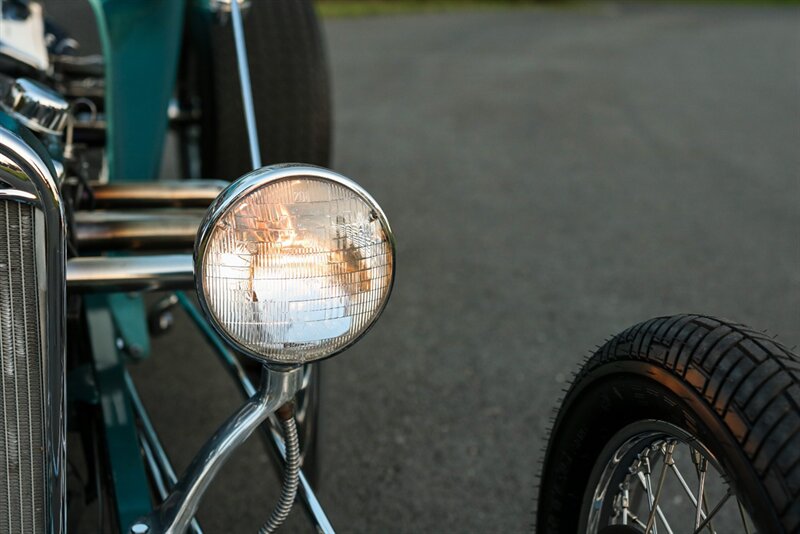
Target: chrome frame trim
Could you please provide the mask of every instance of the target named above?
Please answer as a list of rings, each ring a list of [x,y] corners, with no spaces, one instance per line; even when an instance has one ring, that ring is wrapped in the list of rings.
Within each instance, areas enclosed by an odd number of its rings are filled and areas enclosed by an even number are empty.
[[[153,532],[169,534],[183,534],[189,525],[207,488],[221,467],[234,451],[277,409],[291,400],[302,384],[303,371],[301,367],[279,369],[264,369],[261,386],[256,394],[252,397],[218,429],[197,454],[167,499],[145,518],[133,525],[131,529],[135,533],[137,528],[145,532]]]
[[[214,225],[223,216],[244,196],[258,188],[277,181],[310,177],[329,181],[349,189],[361,197],[377,214],[391,247],[392,257],[392,265],[391,278],[387,292],[369,325],[348,343],[337,350],[321,358],[300,363],[311,363],[329,358],[346,350],[362,338],[374,325],[380,317],[389,301],[394,286],[396,267],[396,241],[386,216],[382,209],[369,193],[351,179],[327,169],[311,165],[299,164],[280,164],[257,169],[246,174],[228,186],[209,207],[204,218],[199,227],[194,250],[194,261],[195,279],[198,297],[202,310],[215,330],[232,346],[244,354],[259,361],[280,365],[292,364],[290,362],[270,360],[240,344],[221,327],[207,303],[203,286],[203,259]]]
[[[65,283],[66,261],[66,226],[64,208],[56,180],[46,164],[35,150],[19,136],[4,128],[0,128],[0,193],[4,197],[31,204],[43,214],[45,239],[43,243],[37,243],[37,256],[45,258],[46,272],[39,274],[44,277],[46,296],[42,334],[44,390],[45,454],[45,519],[47,523],[47,532],[57,534],[66,530],[66,435],[65,334],[66,296]]]

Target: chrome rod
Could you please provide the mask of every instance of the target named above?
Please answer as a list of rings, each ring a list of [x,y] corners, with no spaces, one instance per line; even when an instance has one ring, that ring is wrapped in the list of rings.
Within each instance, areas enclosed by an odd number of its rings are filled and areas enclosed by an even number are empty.
[[[139,437],[140,446],[148,468],[153,479],[158,494],[163,501],[169,494],[165,479],[165,475],[158,464],[154,456],[151,446],[145,437],[141,435]]]
[[[137,390],[129,373],[125,371],[124,376],[126,385],[134,410],[141,423],[143,433],[142,437],[142,447],[149,467],[153,476],[160,497],[163,501],[168,497],[169,491],[176,485],[178,478],[166,452],[156,432]],[[196,534],[202,534],[202,530],[194,517],[190,524],[192,531]]]
[[[206,443],[194,459],[167,499],[148,516],[138,522],[131,528],[135,533],[137,528],[145,532],[172,534],[183,534],[196,512],[202,497],[218,471],[234,451],[278,408],[292,399],[302,384],[302,367],[297,368],[278,370],[265,370],[259,390],[230,418],[224,423]]]
[[[197,231],[206,210],[185,208],[183,209],[160,209],[147,211],[137,210],[106,210],[76,211],[74,218],[74,229],[73,236],[77,245],[80,250],[167,250],[176,251],[193,249]]]
[[[98,185],[94,185],[92,189],[95,206],[99,208],[147,208],[170,207],[193,207],[206,208],[229,183],[219,180],[183,180],[142,183],[129,183]]]
[[[251,155],[251,161],[253,169],[259,169],[262,165],[255,115],[247,54],[241,11],[238,0],[231,0],[231,13],[239,74],[244,110]]]
[[[67,263],[67,287],[69,291],[80,292],[120,292],[158,290],[189,289],[194,287],[193,259],[191,254],[176,254],[174,255],[160,255],[117,257],[81,257],[69,259]]]
[[[156,460],[167,478],[168,486],[173,486],[177,481],[177,476],[165,451],[159,440],[152,423],[129,373],[126,370],[125,375],[126,385],[134,410],[142,425],[142,429],[145,436],[149,443],[157,445],[153,449]]]
[[[178,291],[177,295],[180,303],[190,318],[206,337],[225,368],[237,384],[245,398],[252,397],[257,390],[239,361],[209,324],[203,315],[184,293]],[[334,534],[334,529],[316,496],[312,487],[301,469],[299,494],[307,514],[314,524],[317,531],[326,534]],[[270,415],[269,424],[260,425],[267,444],[271,444],[282,462],[285,462],[286,453],[283,438],[277,429],[279,424],[274,417]]]

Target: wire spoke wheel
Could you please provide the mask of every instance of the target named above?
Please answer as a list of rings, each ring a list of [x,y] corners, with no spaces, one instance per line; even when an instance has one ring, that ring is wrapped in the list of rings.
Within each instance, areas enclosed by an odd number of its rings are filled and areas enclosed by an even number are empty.
[[[740,532],[747,534],[755,532],[753,522],[718,461],[697,438],[677,427],[662,421],[651,420],[629,425],[614,436],[600,457],[607,460],[598,464],[587,493],[583,519],[588,534],[604,534],[608,532],[630,532],[657,534]],[[627,529],[608,528],[626,525]]]
[[[585,362],[569,388],[553,423],[542,468],[537,504],[536,533],[646,534],[800,533],[800,358],[772,338],[738,323],[700,315],[678,315],[651,319],[634,326],[609,339]]]

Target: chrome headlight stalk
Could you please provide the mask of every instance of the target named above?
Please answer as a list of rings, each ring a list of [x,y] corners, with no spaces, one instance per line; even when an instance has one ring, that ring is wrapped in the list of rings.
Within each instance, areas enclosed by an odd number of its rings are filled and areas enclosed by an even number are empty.
[[[198,297],[206,317],[218,334],[239,352],[264,363],[261,388],[206,443],[169,496],[158,508],[132,526],[132,533],[182,533],[193,519],[203,494],[225,460],[276,410],[286,435],[287,460],[281,501],[261,531],[272,532],[285,518],[294,500],[300,465],[294,418],[290,402],[303,385],[303,364],[326,358],[347,349],[369,330],[385,308],[393,286],[395,267],[395,242],[385,214],[369,194],[350,179],[323,168],[288,163],[255,170],[229,185],[209,207],[195,241],[194,268]]]
[[[204,493],[218,471],[234,451],[276,410],[292,400],[302,384],[303,375],[301,366],[281,370],[276,372],[264,370],[260,390],[222,425],[195,457],[167,499],[149,516],[135,523],[131,528],[132,533],[163,534],[184,534],[195,514]]]

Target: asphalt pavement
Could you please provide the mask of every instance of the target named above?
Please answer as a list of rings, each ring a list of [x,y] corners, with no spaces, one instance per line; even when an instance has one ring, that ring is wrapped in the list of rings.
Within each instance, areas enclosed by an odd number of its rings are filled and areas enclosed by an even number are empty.
[[[378,325],[354,349],[324,363],[321,499],[337,529],[344,532],[518,532],[530,529],[537,470],[551,412],[581,358],[607,337],[652,316],[697,311],[732,318],[774,333],[789,347],[800,341],[800,10],[788,7],[598,4],[566,9],[522,9],[326,20],[335,91],[335,169],[359,181],[384,207],[398,239],[397,280],[393,298]],[[179,314],[177,328],[153,343],[157,355],[133,371],[179,470],[187,465],[197,448],[239,403],[235,390],[202,341]],[[203,504],[200,518],[207,532],[255,532],[277,498],[277,478],[255,438],[223,470]],[[307,523],[296,508],[285,531],[306,531]]]

